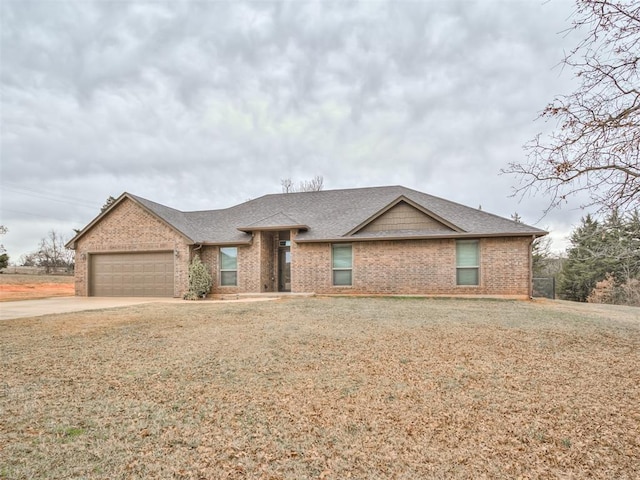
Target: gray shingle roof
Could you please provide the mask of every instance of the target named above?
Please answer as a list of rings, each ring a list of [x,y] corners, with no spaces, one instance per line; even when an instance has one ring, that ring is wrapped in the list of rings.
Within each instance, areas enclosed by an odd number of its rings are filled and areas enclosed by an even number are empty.
[[[251,224],[245,227],[238,226],[239,230],[247,232],[261,230],[281,230],[297,228],[303,230],[307,230],[309,227],[303,223],[299,222],[283,212],[279,212]]]
[[[316,241],[323,240],[340,241],[394,238],[422,238],[474,236],[541,236],[548,232],[479,210],[400,186],[389,186],[299,193],[271,194],[225,209],[204,211],[184,212],[129,194],[131,198],[143,205],[196,243],[224,244],[247,243],[251,240],[250,227],[256,230],[272,229],[276,227],[309,227],[296,236],[296,241]],[[431,231],[397,231],[347,234],[359,225],[402,197],[408,199],[436,217],[440,218],[457,227],[460,231],[447,233]]]

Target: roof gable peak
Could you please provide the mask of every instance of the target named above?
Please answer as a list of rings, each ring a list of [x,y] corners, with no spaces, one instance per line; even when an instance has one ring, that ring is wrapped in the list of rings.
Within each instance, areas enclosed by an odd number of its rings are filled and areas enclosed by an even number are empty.
[[[292,229],[309,230],[308,226],[296,220],[282,211],[278,212],[263,218],[247,226],[236,228],[239,230],[245,232],[264,230],[285,230]]]
[[[400,195],[394,200],[351,230],[344,236],[351,236],[360,233],[375,231],[424,230],[437,231],[451,231],[459,233],[463,233],[465,231],[451,222],[432,212],[404,195]]]
[[[82,230],[69,241],[65,246],[68,248],[75,248],[75,243],[99,222],[127,199],[153,216],[184,237],[189,243],[194,243],[194,240],[172,222],[156,210],[161,209],[171,210],[177,214],[182,214],[182,212],[152,201],[134,195],[124,191],[119,197],[103,210]]]

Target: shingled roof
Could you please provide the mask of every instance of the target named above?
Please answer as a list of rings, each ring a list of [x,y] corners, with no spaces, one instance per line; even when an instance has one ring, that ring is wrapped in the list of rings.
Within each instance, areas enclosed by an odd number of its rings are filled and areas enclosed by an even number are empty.
[[[242,244],[251,242],[252,231],[300,229],[295,242],[340,241],[359,241],[408,238],[452,238],[502,236],[541,236],[548,233],[540,229],[401,186],[389,186],[297,193],[269,194],[226,209],[188,212],[183,212],[125,192],[113,205],[112,209],[124,198],[128,197],[153,213],[194,243],[201,244]],[[442,225],[441,229],[374,231],[363,231],[362,227],[395,204],[405,202]],[[73,243],[100,219],[102,214],[69,243]]]
[[[133,195],[129,195],[196,243],[226,244],[250,242],[250,231],[297,228],[301,230],[295,240],[299,242],[324,241],[345,241],[392,238],[474,237],[489,236],[541,236],[548,233],[540,229],[440,198],[400,186],[377,187],[266,195],[226,209],[189,212],[182,212]],[[403,200],[415,206],[427,215],[451,227],[450,231],[420,230],[358,233],[357,227],[361,226],[391,205]]]

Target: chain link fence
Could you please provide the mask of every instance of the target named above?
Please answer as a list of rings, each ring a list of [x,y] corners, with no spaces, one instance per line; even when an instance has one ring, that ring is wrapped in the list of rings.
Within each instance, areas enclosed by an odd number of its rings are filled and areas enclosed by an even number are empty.
[[[542,297],[551,299],[555,299],[555,292],[556,286],[555,277],[534,277],[533,280],[533,297]]]

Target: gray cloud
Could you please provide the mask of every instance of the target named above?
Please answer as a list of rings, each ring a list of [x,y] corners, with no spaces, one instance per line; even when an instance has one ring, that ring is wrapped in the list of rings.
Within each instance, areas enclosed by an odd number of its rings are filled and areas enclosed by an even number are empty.
[[[508,197],[513,179],[497,175],[508,162],[523,156],[522,145],[546,126],[532,121],[553,95],[572,89],[572,76],[553,69],[573,40],[559,35],[573,6],[567,2],[386,2],[154,2],[6,1],[1,4],[2,223],[11,229],[4,242],[12,256],[33,249],[49,228],[70,231],[87,223],[109,195],[117,195],[125,190],[183,209],[219,208],[279,190],[281,178],[303,179],[323,174],[326,188],[401,184],[507,216],[517,210],[526,221],[535,222],[546,205],[544,198],[529,198],[520,204]],[[566,232],[582,213],[568,209],[545,218],[542,225]],[[78,200],[61,203],[56,195]],[[35,195],[47,191],[47,200]]]

